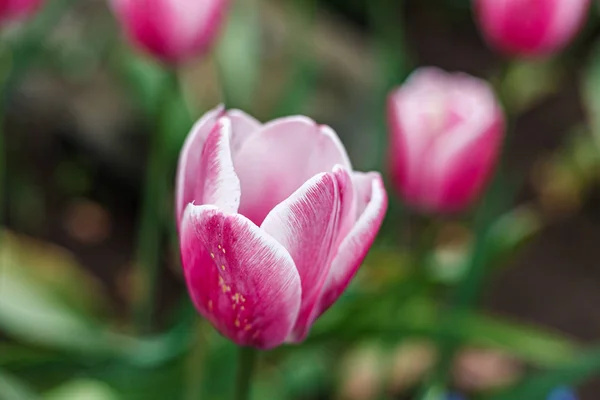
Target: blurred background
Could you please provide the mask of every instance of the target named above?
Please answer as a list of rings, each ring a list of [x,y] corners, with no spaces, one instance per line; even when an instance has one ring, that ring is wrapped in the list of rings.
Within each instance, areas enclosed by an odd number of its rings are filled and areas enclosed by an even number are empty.
[[[263,355],[253,391],[254,399],[413,399],[436,366],[437,344],[451,330],[458,344],[448,371],[449,389],[470,398],[545,399],[539,388],[565,384],[576,388],[582,400],[600,399],[600,354],[594,347],[600,337],[600,53],[600,21],[594,5],[585,26],[569,49],[547,61],[508,61],[484,44],[467,0],[237,0],[213,53],[186,64],[178,73],[182,95],[166,94],[160,90],[166,72],[156,61],[130,47],[104,0],[48,0],[42,11],[27,23],[1,31],[0,76],[3,82],[0,247],[0,399],[99,400],[128,399],[229,399],[235,368],[235,347],[203,322],[190,304],[182,277],[173,218],[173,183],[178,152],[193,122],[223,99],[264,121],[288,114],[304,114],[333,127],[342,139],[357,170],[386,170],[387,129],[385,122],[385,97],[416,67],[429,64],[451,71],[463,71],[493,82],[510,116],[509,139],[504,159],[505,182],[497,197],[502,198],[488,251],[490,259],[480,304],[450,328],[440,323],[440,317],[454,287],[464,274],[474,235],[473,214],[434,219],[408,212],[390,186],[390,210],[381,232],[355,282],[341,300],[319,320],[303,347],[285,346]],[[138,275],[139,234],[149,226],[160,247],[147,249],[160,268],[154,288]],[[145,184],[150,178],[167,192],[150,222],[141,213]],[[156,130],[163,130],[166,175],[153,175],[148,153]],[[141,332],[135,328],[135,304],[150,295],[153,299],[147,325]],[[434,224],[436,229],[424,254],[413,256],[414,236]],[[538,387],[527,397],[510,396],[509,387]]]

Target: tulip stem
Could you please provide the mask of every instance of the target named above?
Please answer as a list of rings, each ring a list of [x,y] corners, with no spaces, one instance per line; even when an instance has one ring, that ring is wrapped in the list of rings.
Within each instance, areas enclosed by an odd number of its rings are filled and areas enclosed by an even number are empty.
[[[164,80],[161,99],[155,111],[156,121],[153,134],[150,138],[150,145],[146,171],[145,185],[143,194],[138,236],[137,263],[139,275],[135,277],[141,280],[141,296],[136,300],[135,320],[138,333],[147,333],[151,328],[158,276],[161,259],[161,241],[163,232],[161,228],[165,209],[165,200],[168,193],[167,177],[169,173],[169,160],[168,147],[165,141],[166,137],[165,114],[169,108],[162,106],[173,99],[173,93],[177,86],[177,74],[173,71],[169,71],[169,77]]]
[[[421,400],[428,400],[432,397],[432,393],[437,393],[439,389],[445,386],[457,351],[462,343],[455,333],[456,327],[460,324],[462,319],[476,303],[479,298],[483,286],[488,264],[489,236],[494,221],[500,213],[502,207],[508,200],[503,194],[504,177],[502,168],[498,168],[495,178],[490,188],[482,200],[476,217],[474,233],[475,241],[473,251],[470,257],[469,268],[459,283],[448,309],[442,317],[440,323],[441,327],[440,336],[438,340],[439,360],[429,380],[417,398]]]
[[[256,349],[249,347],[240,347],[239,350],[238,363],[238,367],[236,379],[235,393],[234,400],[248,400],[250,397],[251,380],[256,363],[258,353]]]

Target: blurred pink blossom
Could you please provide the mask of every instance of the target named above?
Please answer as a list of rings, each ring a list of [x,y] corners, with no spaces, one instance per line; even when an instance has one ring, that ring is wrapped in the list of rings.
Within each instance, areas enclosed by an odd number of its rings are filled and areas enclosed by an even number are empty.
[[[347,286],[365,257],[378,231],[387,207],[387,196],[379,173],[354,172],[342,143],[333,130],[302,116],[281,118],[263,125],[250,116],[238,110],[226,111],[220,107],[208,113],[195,125],[181,152],[178,169],[176,205],[183,269],[190,294],[196,307],[222,334],[238,344],[270,349],[285,342],[298,342],[304,339],[314,321],[335,302]]]
[[[42,4],[43,0],[0,0],[0,22],[7,21],[24,19],[30,16],[38,10]]]
[[[479,21],[479,26],[490,45],[505,53],[514,56],[546,56],[561,50],[570,42],[579,30],[584,21],[590,4],[590,0],[474,0],[475,12]]]
[[[112,0],[113,8],[118,18],[123,25],[127,35],[133,43],[164,62],[171,63],[181,63],[190,58],[207,52],[214,41],[225,18],[229,5],[229,0]]]
[[[389,163],[393,184],[408,204],[423,211],[432,212],[458,212],[468,206],[483,189],[496,163],[504,132],[504,120],[503,113],[490,87],[485,81],[460,73],[450,74],[436,68],[420,68],[410,76],[405,84],[391,93],[388,102],[388,114],[390,138]]]

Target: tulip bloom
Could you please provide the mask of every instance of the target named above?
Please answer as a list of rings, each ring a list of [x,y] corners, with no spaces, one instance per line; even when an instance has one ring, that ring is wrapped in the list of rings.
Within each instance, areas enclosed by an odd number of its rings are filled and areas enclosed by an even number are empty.
[[[196,307],[222,334],[240,345],[267,349],[288,342],[299,342],[305,338],[312,324],[344,291],[365,257],[381,224],[387,205],[387,196],[379,173],[353,172],[345,149],[332,129],[301,116],[278,119],[263,125],[242,111],[217,108],[204,116],[193,128],[182,149],[178,167],[176,205],[182,263],[189,292]]]
[[[450,74],[435,68],[422,68],[411,75],[405,84],[391,93],[388,102],[388,113],[390,140],[389,163],[392,182],[408,204],[427,212],[457,212],[467,207],[482,190],[496,163],[503,136],[504,126],[503,113],[490,87],[485,81],[463,74]]]
[[[213,42],[222,24],[229,5],[229,0],[112,0],[113,9],[124,27],[127,34],[132,42],[159,59],[170,64],[183,62],[192,57],[206,52]]]
[[[38,10],[42,3],[42,0],[0,0],[0,22],[23,19],[28,17]]]
[[[474,8],[479,21],[479,25],[488,43],[499,50],[513,56],[546,56],[559,51],[569,43],[579,30],[585,18],[590,2],[589,0],[474,0]]]

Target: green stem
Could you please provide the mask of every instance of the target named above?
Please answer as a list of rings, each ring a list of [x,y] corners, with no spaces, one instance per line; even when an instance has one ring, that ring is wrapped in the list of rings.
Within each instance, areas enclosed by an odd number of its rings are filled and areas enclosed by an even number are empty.
[[[503,208],[512,202],[516,193],[516,187],[513,182],[508,179],[506,171],[507,153],[512,131],[510,123],[512,119],[511,110],[507,110],[505,118],[508,122],[497,169],[491,184],[480,204],[475,222],[473,251],[470,258],[469,267],[458,287],[447,311],[441,321],[441,336],[438,340],[439,360],[430,378],[417,398],[421,400],[435,400],[438,392],[445,387],[456,352],[462,343],[453,333],[455,328],[478,300],[484,283],[488,261],[488,236],[495,220],[501,213]],[[497,89],[499,93],[503,92],[502,85],[510,65],[503,65],[499,75],[500,82]]]
[[[479,296],[486,270],[486,249],[487,239],[492,220],[488,211],[488,202],[484,201],[482,208],[482,215],[478,220],[475,236],[474,250],[472,254],[469,269],[457,288],[456,295],[448,311],[444,313],[445,317],[442,317],[440,337],[438,338],[439,360],[429,380],[417,398],[421,400],[437,400],[442,394],[448,378],[456,352],[461,345],[461,341],[454,334],[447,334],[452,331]]]
[[[258,352],[254,348],[248,347],[240,347],[239,349],[238,368],[236,378],[236,383],[234,400],[248,400],[250,397],[251,380],[257,359]]]
[[[142,280],[142,286],[141,296],[138,300],[135,312],[135,320],[138,332],[144,333],[151,329],[159,269],[161,262],[162,232],[163,213],[166,207],[166,197],[168,193],[169,157],[166,141],[167,128],[165,124],[167,106],[163,108],[164,103],[172,99],[174,88],[177,88],[177,75],[172,71],[165,81],[161,101],[157,106],[155,112],[157,118],[151,139],[143,197],[143,201],[138,234],[137,263],[139,270],[138,278]]]
[[[475,223],[475,240],[468,270],[459,284],[449,308],[444,314],[441,321],[441,336],[438,340],[440,357],[437,365],[428,383],[418,399],[425,400],[435,399],[431,393],[438,393],[438,389],[443,389],[447,381],[454,357],[461,343],[453,332],[463,318],[478,300],[484,283],[488,262],[488,250],[489,236],[493,223],[499,214],[502,207],[509,202],[513,191],[507,191],[501,163],[499,170],[490,188],[482,202]]]

